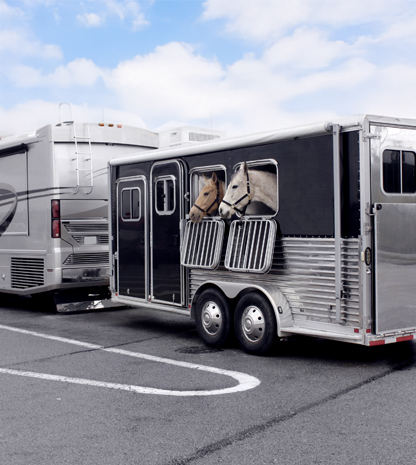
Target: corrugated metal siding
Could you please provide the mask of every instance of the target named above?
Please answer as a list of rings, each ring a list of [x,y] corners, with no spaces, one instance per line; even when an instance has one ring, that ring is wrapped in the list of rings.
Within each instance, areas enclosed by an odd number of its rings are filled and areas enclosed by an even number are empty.
[[[250,284],[254,282],[275,285],[284,293],[291,307],[294,321],[299,320],[307,320],[335,323],[335,243],[333,238],[280,238],[276,240],[272,268],[269,273],[263,275],[248,273],[228,272],[223,268],[210,272],[191,269],[190,274],[190,289],[192,297],[201,284],[208,279],[221,280],[231,282],[236,281]],[[342,247],[342,287],[343,291],[341,303],[342,311],[342,318],[347,324],[356,325],[359,321],[359,244],[358,239],[344,239]]]

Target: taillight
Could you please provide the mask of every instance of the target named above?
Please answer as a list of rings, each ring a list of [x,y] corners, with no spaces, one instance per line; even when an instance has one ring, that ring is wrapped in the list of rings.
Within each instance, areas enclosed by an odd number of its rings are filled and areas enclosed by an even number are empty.
[[[51,212],[52,230],[51,232],[52,238],[60,238],[61,236],[61,224],[60,217],[61,219],[60,208],[60,201],[58,200],[52,200],[51,203]]]

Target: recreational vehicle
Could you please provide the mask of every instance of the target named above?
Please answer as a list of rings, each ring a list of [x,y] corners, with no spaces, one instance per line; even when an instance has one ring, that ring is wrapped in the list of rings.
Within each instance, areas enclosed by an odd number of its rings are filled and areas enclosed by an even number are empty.
[[[116,155],[126,155],[158,148],[159,142],[158,135],[147,130],[119,125],[80,123],[71,122],[45,126],[31,134],[8,137],[0,140],[0,292],[21,295],[37,295],[55,297],[60,301],[73,300],[91,300],[88,295],[98,301],[108,293],[108,273],[107,166],[108,160]],[[71,290],[71,297],[65,292]]]
[[[199,335],[207,345],[217,347],[224,344],[233,332],[243,350],[255,354],[266,353],[279,339],[292,335],[307,335],[369,346],[412,340],[416,333],[416,180],[416,120],[366,115],[341,119],[337,121],[165,150],[159,150],[111,160],[109,164],[111,294],[114,301],[144,308],[180,313],[194,318]]]
[[[158,148],[162,146],[169,148],[221,137],[221,132],[188,127],[157,133],[131,126],[104,124],[62,122],[56,125],[48,125],[30,134],[8,137],[0,140],[0,292],[19,295],[30,295],[39,297],[59,311],[78,310],[101,307],[109,295],[108,184],[107,166],[109,159]]]

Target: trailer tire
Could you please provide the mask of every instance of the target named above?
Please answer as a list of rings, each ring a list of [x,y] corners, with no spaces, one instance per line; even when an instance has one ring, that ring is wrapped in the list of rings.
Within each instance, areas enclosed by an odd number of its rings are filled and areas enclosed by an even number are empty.
[[[263,355],[270,352],[277,339],[277,324],[273,309],[269,301],[262,295],[256,292],[250,292],[241,298],[236,307],[234,321],[235,334],[241,348],[247,353],[257,355]]]
[[[200,337],[207,346],[217,348],[223,346],[229,338],[232,326],[232,314],[230,305],[228,299],[218,290],[210,288],[203,291],[197,301],[195,312],[196,327]]]

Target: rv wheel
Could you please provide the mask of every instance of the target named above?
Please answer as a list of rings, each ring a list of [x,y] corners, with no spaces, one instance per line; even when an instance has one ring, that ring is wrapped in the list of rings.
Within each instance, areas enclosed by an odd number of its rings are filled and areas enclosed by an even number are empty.
[[[242,349],[249,354],[262,355],[269,352],[276,340],[277,332],[277,327],[276,320],[272,306],[266,298],[259,293],[251,292],[242,297],[238,303],[235,312],[234,324],[236,337]]]
[[[195,317],[198,334],[205,344],[211,347],[220,347],[224,345],[230,334],[232,319],[231,309],[227,298],[219,291],[215,289],[206,289],[199,297],[196,306]]]

